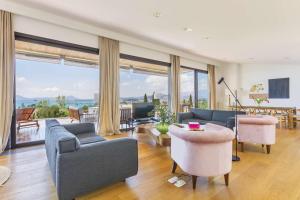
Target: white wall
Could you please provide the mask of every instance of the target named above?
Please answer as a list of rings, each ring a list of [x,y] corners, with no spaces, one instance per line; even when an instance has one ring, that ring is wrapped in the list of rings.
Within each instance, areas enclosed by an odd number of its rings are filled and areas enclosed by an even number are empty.
[[[217,67],[216,70],[216,80],[217,82],[223,77],[227,84],[232,90],[233,92],[237,89],[238,89],[240,79],[239,78],[239,68],[240,68],[239,64],[225,64],[220,67]],[[223,83],[219,85],[217,84],[217,107],[220,109],[226,109],[226,108],[229,104],[229,95],[228,97],[229,92],[226,88],[224,84],[225,83]],[[231,103],[233,101],[232,97],[231,99]]]
[[[240,93],[242,94],[241,101],[243,105],[254,105],[253,100],[249,99],[249,91],[252,85],[259,83],[264,83],[266,93],[268,93],[268,79],[281,78],[290,78],[290,99],[270,99],[270,103],[265,103],[262,105],[275,106],[282,106],[295,107],[300,108],[300,65],[275,64],[244,64],[240,66],[240,71],[238,77],[240,81],[239,85]]]
[[[96,35],[90,34],[85,32],[72,29],[38,20],[23,16],[19,15],[14,15],[13,20],[14,27],[14,31],[28,34],[47,38],[66,42],[91,47],[98,48],[98,38]]]

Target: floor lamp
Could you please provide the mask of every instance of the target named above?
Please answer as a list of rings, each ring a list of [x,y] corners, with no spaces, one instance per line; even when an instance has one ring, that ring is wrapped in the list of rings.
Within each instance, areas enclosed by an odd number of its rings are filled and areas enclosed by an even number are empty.
[[[238,157],[237,152],[238,147],[237,134],[238,133],[237,130],[237,111],[238,103],[240,107],[243,108],[237,97],[237,91],[236,89],[234,94],[233,92],[227,84],[224,79],[224,77],[222,77],[218,82],[219,86],[221,83],[225,83],[224,84],[230,92],[233,97],[234,97],[235,103],[235,138],[236,142],[235,149],[235,155],[232,155],[232,161],[240,161],[240,157]]]

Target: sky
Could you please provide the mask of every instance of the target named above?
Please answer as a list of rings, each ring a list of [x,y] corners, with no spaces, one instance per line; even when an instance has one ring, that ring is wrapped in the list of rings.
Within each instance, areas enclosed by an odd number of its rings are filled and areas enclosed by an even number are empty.
[[[167,76],[157,75],[152,75],[140,73],[136,73],[132,71],[128,70],[121,69],[120,74],[120,96],[123,97],[140,97],[144,95],[145,93],[152,96],[153,92],[167,95],[168,93],[168,78]]]
[[[56,97],[59,95],[70,96],[74,96],[78,98],[85,99],[93,99],[95,93],[98,93],[99,84],[98,83],[99,72],[98,69],[92,68],[85,68],[60,64],[49,63],[43,62],[23,60],[16,59],[16,94],[25,97]]]
[[[58,95],[73,96],[82,99],[93,99],[95,94],[97,94],[99,89],[99,70],[96,68],[86,68],[75,66],[64,65],[63,63],[59,63],[59,64],[25,60],[17,59],[16,62],[16,93],[21,96],[33,98],[40,97],[57,97]],[[150,74],[136,73],[134,71],[121,69],[120,72],[120,97],[138,97],[142,96],[146,93],[148,95],[152,95],[153,92],[168,95],[168,76]],[[183,73],[181,76],[181,86],[182,96],[188,96],[189,94],[193,94],[194,88],[194,73]],[[200,85],[199,90],[207,90],[207,81],[203,80]]]

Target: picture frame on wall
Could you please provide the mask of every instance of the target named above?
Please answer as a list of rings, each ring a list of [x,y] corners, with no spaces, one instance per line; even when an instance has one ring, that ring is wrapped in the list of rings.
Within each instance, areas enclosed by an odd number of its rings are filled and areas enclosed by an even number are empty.
[[[269,88],[269,99],[289,99],[290,97],[290,79],[288,78],[278,78],[276,79],[270,79],[268,80]]]

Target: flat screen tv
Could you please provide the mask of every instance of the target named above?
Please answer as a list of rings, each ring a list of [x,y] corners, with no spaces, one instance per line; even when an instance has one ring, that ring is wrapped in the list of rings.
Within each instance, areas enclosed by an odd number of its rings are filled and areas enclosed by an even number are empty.
[[[280,78],[276,79],[269,79],[269,98],[272,99],[283,99],[290,98],[289,85],[289,78]]]
[[[155,106],[151,103],[132,103],[132,113],[133,119],[147,119],[154,117],[154,111],[153,113],[154,107]]]

